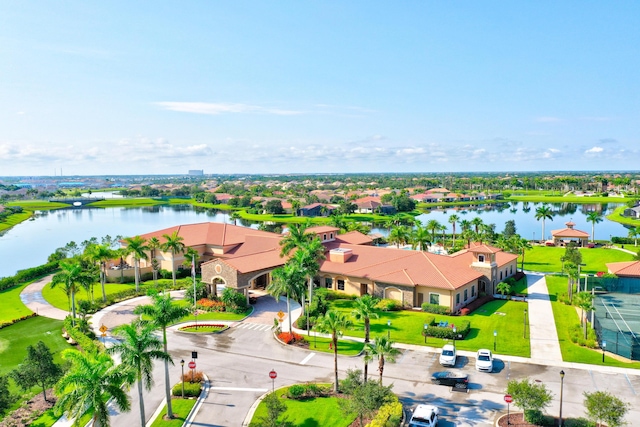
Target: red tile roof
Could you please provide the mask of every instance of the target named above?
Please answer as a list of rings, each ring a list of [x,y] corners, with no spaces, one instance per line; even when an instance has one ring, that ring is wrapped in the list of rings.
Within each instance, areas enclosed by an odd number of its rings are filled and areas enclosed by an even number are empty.
[[[570,238],[574,237],[579,238],[587,238],[591,235],[589,233],[571,228],[563,228],[565,229],[552,230],[551,232],[552,236],[557,237],[565,237]]]
[[[623,262],[607,263],[606,265],[609,271],[614,274],[618,276],[633,277],[640,277],[640,261],[632,261],[628,262]]]

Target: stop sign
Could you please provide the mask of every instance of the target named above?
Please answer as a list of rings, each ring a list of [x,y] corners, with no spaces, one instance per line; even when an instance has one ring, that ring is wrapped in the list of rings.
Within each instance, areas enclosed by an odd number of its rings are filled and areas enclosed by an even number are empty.
[[[277,376],[277,372],[275,370],[271,370],[269,374],[269,375],[271,379],[275,379]]]
[[[513,400],[511,395],[508,394],[504,396],[504,399],[506,403],[512,403]]]
[[[196,362],[192,360],[192,361],[189,362],[188,367],[191,369],[195,369],[196,367]]]

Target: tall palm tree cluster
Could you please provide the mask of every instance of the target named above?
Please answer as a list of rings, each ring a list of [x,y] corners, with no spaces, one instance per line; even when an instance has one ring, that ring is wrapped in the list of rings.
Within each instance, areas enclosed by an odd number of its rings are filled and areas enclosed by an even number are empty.
[[[168,234],[163,235],[164,243],[154,237],[148,240],[138,236],[112,239],[108,236],[103,237],[101,244],[94,238],[82,243],[83,250],[71,241],[66,248],[66,252],[74,256],[60,260],[60,271],[53,276],[52,287],[63,289],[69,301],[69,310],[75,323],[76,315],[76,295],[82,290],[86,291],[90,300],[94,301],[93,287],[99,280],[103,303],[107,301],[105,286],[107,273],[107,264],[109,260],[120,258],[122,265],[124,257],[131,255],[134,261],[134,276],[136,291],[140,291],[140,260],[149,258],[149,252],[152,258],[151,262],[156,283],[159,264],[156,253],[158,249],[171,253],[173,266],[172,270],[173,286],[176,287],[176,272],[174,260],[176,254],[185,253],[185,246],[182,238],[176,231],[170,235]],[[199,256],[192,248],[187,248],[185,258],[190,262],[198,260]],[[126,246],[122,248],[114,248],[119,240],[125,241]]]
[[[56,394],[60,397],[55,407],[58,413],[64,413],[70,418],[78,419],[86,413],[92,413],[93,426],[109,426],[109,412],[107,404],[111,399],[121,412],[130,410],[131,402],[126,392],[129,387],[137,385],[141,427],[146,424],[143,394],[144,389],[150,390],[154,382],[153,375],[153,363],[157,360],[163,361],[165,366],[165,389],[167,401],[167,416],[173,419],[168,364],[173,362],[168,352],[167,343],[166,328],[188,314],[187,309],[174,304],[168,294],[153,294],[152,298],[153,304],[140,306],[135,309],[135,313],[143,315],[145,320],[137,320],[129,324],[122,325],[114,329],[114,334],[119,340],[114,346],[102,352],[97,346],[84,352],[74,349],[68,349],[63,352],[63,358],[70,362],[70,368],[57,384],[55,388]],[[153,334],[158,329],[162,330],[162,340]],[[118,355],[120,360],[119,364],[114,361],[111,355]]]

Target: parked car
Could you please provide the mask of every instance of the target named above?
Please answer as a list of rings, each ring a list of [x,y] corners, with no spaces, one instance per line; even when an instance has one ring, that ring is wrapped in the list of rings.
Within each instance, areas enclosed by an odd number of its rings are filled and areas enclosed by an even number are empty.
[[[409,422],[409,427],[433,427],[437,426],[438,422],[438,407],[431,405],[426,405],[422,404],[417,406],[413,412]]]
[[[433,373],[431,379],[432,383],[439,385],[444,385],[462,389],[468,389],[468,375],[460,372],[444,371]]]
[[[476,368],[478,371],[489,372],[493,372],[493,361],[492,352],[487,349],[481,349],[477,351],[476,364]]]
[[[456,349],[452,344],[447,344],[443,346],[439,359],[439,363],[444,366],[455,366],[457,357]]]

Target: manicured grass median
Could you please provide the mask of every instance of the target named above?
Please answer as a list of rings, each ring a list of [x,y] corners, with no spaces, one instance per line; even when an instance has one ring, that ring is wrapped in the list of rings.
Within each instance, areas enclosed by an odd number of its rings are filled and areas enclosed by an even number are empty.
[[[166,404],[161,413],[152,424],[151,427],[181,427],[184,423],[191,410],[195,405],[197,401],[196,399],[172,399],[172,410],[175,418],[171,420],[165,420],[164,418],[167,413]]]
[[[332,342],[330,338],[319,337],[314,335],[313,331],[308,337],[306,334],[302,335],[303,339],[309,343],[309,350],[334,354],[334,350],[330,346]],[[356,356],[364,349],[364,343],[362,342],[344,339],[338,339],[338,354],[346,356]]]
[[[334,397],[318,397],[298,400],[288,399],[281,400],[286,404],[287,410],[277,419],[281,421],[286,419],[291,426],[310,427],[322,426],[343,427],[347,427],[351,425],[355,419],[355,415],[349,416],[345,416],[338,404],[338,398]],[[255,426],[262,418],[267,416],[266,404],[262,401],[258,406],[251,422],[250,426]],[[281,396],[287,392],[288,388],[284,388],[277,391],[278,396]]]

